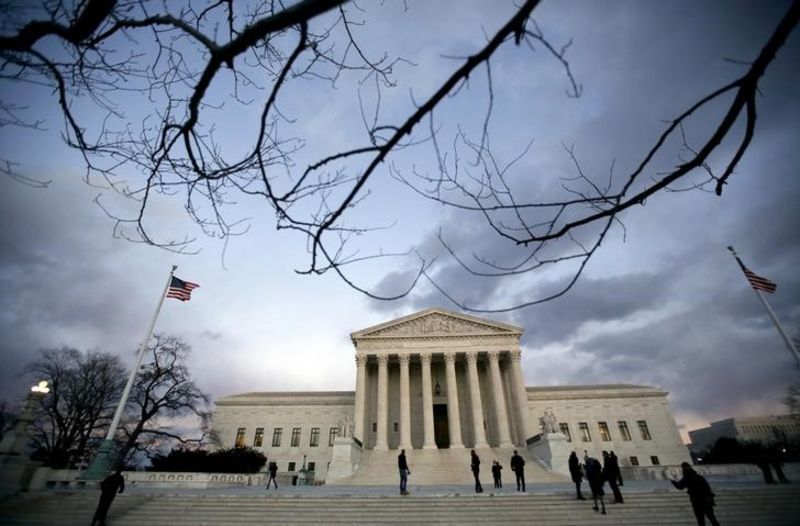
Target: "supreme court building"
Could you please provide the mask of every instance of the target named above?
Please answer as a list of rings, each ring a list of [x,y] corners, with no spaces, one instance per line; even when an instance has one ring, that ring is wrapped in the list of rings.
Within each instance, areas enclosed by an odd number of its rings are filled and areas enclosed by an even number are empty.
[[[383,483],[395,480],[397,450],[406,449],[411,462],[418,460],[415,483],[468,482],[468,448],[485,455],[486,469],[496,457],[506,464],[513,448],[528,457],[526,472],[531,480],[553,480],[552,475],[566,471],[564,455],[573,450],[599,457],[603,450],[615,450],[622,466],[676,465],[689,460],[667,401],[667,393],[657,388],[627,384],[536,387],[525,386],[520,345],[521,327],[436,308],[430,309],[351,333],[357,369],[355,391],[333,392],[254,392],[234,395],[217,400],[213,429],[221,447],[248,446],[262,450],[281,472],[297,473],[304,465],[319,482]]]

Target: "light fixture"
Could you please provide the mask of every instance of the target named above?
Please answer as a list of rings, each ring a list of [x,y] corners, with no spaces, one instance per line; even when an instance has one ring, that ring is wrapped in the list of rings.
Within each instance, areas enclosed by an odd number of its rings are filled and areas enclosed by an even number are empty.
[[[48,382],[46,381],[41,381],[36,385],[32,387],[30,392],[40,394],[38,393],[45,394],[49,393]]]

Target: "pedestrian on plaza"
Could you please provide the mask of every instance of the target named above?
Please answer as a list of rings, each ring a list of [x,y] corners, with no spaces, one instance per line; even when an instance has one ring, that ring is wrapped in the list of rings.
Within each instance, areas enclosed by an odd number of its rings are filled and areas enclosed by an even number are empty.
[[[775,482],[771,472],[769,460],[766,453],[762,451],[757,454],[755,461],[755,463],[762,473],[765,483],[770,484],[774,484]]]
[[[777,447],[773,446],[769,451],[768,459],[770,465],[774,470],[779,483],[789,483],[783,471],[783,463],[781,455],[781,451]]]
[[[277,470],[277,463],[271,462],[268,467],[269,476],[267,484],[265,488],[269,490],[271,482],[275,482],[275,489],[279,488],[278,487],[276,478]]]
[[[615,468],[617,475],[617,482],[618,486],[624,486],[623,480],[619,466],[618,456],[611,450],[609,454]]]
[[[474,476],[475,482],[475,490],[477,494],[483,492],[483,489],[479,479],[480,467],[480,460],[474,449],[471,452],[471,461],[470,468]]]
[[[501,473],[502,469],[503,469],[499,462],[495,460],[493,464],[491,469],[494,482],[494,488],[502,488]]]
[[[401,495],[408,495],[409,493],[407,490],[407,480],[410,470],[409,470],[405,453],[405,449],[401,449],[401,452],[398,456],[398,467],[400,478],[400,491]]]
[[[101,483],[100,487],[101,491],[100,499],[92,521],[91,526],[105,526],[106,516],[113,501],[117,493],[122,493],[124,490],[124,478],[121,474],[122,468],[118,467],[115,472],[106,477]]]
[[[712,526],[720,526],[714,514],[714,494],[705,478],[699,474],[686,462],[681,464],[682,472],[682,477],[680,481],[671,480],[672,485],[678,489],[686,489],[688,493],[695,517],[699,526],[705,526],[705,517],[708,517]]]
[[[579,461],[576,453],[574,451],[570,454],[569,461],[569,469],[572,480],[575,484],[577,496],[577,500],[586,500],[581,491],[581,484],[583,479],[583,475]]]
[[[604,492],[603,488],[604,482],[604,478],[601,464],[597,459],[587,456],[585,463],[586,477],[592,493],[593,503],[593,510],[598,511],[598,499],[602,509],[601,513],[606,515],[606,509],[604,503]]]
[[[515,475],[517,487],[517,491],[526,492],[525,483],[524,470],[525,460],[520,456],[515,449],[512,457],[510,462],[511,468]]]
[[[606,481],[608,482],[614,497],[614,503],[623,503],[624,501],[620,490],[617,483],[618,479],[618,467],[615,466],[613,461],[607,451],[602,451],[603,461],[603,474]]]

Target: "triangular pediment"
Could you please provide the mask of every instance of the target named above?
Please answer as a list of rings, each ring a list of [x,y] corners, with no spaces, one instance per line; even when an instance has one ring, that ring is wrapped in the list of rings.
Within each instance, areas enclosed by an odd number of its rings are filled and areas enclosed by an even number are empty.
[[[521,335],[522,329],[516,326],[437,308],[432,308],[355,332],[350,335],[353,340],[376,338],[389,338],[396,337],[400,338],[417,337],[473,335]]]

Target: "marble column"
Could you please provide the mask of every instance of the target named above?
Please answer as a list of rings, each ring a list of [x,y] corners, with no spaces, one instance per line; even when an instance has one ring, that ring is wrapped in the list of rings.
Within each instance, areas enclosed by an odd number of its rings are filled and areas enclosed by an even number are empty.
[[[365,416],[364,412],[365,406],[365,387],[367,355],[356,355],[357,370],[354,424],[353,436],[363,443],[365,443],[364,428],[364,424]]]
[[[526,389],[521,366],[521,351],[517,349],[510,352],[510,362],[512,385],[513,401],[516,414],[514,416],[517,422],[518,435],[516,441],[518,446],[524,447],[527,439],[531,434],[528,422],[529,409]]]
[[[499,365],[499,351],[490,351],[488,355],[491,374],[490,374],[493,393],[494,406],[498,429],[499,448],[509,448],[513,445],[510,438],[508,417]]]
[[[479,382],[477,367],[477,352],[467,352],[469,388],[471,400],[472,414],[475,441],[474,448],[488,447],[484,426],[483,410]]]
[[[388,365],[389,355],[382,354],[378,356],[378,389],[377,412],[377,434],[375,446],[376,450],[388,450],[387,434],[388,422]]]
[[[399,355],[400,369],[400,442],[399,449],[412,449],[411,438],[410,398],[409,379],[409,355]]]
[[[460,416],[458,394],[455,367],[456,352],[447,352],[445,355],[446,366],[448,413],[448,421],[450,444],[449,448],[464,448],[463,444],[460,423]]]
[[[422,353],[420,356],[421,360],[422,378],[423,410],[423,420],[424,438],[423,449],[436,449],[437,447],[435,442],[434,433],[433,406],[431,370],[431,353]]]

